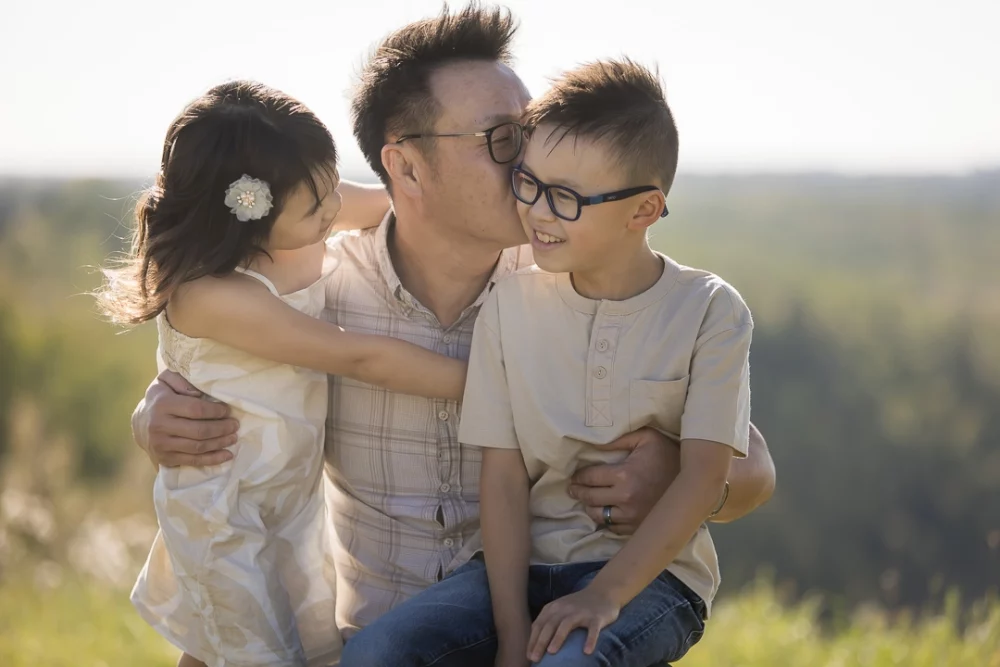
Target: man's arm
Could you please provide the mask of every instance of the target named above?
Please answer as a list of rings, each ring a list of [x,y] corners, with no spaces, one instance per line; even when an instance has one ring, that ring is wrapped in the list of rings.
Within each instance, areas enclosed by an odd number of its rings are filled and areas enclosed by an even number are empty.
[[[603,509],[611,505],[612,531],[624,535],[631,535],[678,475],[680,468],[680,445],[654,429],[645,428],[627,434],[604,448],[630,451],[628,457],[620,464],[590,466],[577,472],[569,491],[573,497],[582,501],[589,516],[599,524],[604,524]],[[775,469],[763,437],[755,426],[751,423],[747,458],[732,460],[729,477],[730,490],[725,504],[712,521],[723,523],[733,521],[751,512],[771,498],[775,485]]]
[[[709,520],[716,523],[727,523],[745,516],[768,501],[774,492],[776,481],[775,468],[765,441],[758,429],[751,422],[747,458],[735,459],[731,462],[728,480],[730,487],[728,497],[720,512]]]

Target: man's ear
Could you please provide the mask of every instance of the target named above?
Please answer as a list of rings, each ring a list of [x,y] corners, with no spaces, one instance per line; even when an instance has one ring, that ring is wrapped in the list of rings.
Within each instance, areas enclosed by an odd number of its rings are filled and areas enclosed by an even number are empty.
[[[387,143],[383,147],[381,153],[382,164],[388,174],[395,192],[400,192],[412,197],[419,197],[422,191],[421,172],[422,165],[416,152],[412,147],[406,144]]]
[[[638,231],[646,229],[660,219],[666,205],[664,193],[660,190],[656,190],[636,196],[641,199],[628,223],[628,229]]]

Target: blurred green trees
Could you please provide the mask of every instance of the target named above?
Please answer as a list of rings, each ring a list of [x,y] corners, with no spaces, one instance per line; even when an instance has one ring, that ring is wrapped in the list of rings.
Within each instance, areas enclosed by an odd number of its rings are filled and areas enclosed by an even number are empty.
[[[670,195],[671,216],[653,231],[653,244],[679,261],[715,271],[739,288],[755,313],[756,327],[752,355],[753,418],[766,436],[778,468],[778,490],[772,502],[745,520],[713,529],[722,558],[726,592],[752,579],[759,566],[771,565],[778,585],[830,592],[831,609],[873,599],[891,606],[932,602],[954,585],[972,598],[1000,585],[1000,262],[1000,173],[983,173],[961,178],[846,178],[826,176],[680,177]],[[27,400],[44,411],[47,434],[72,441],[74,476],[85,488],[129,483],[148,494],[148,478],[130,479],[125,464],[140,456],[129,440],[129,414],[155,371],[153,333],[148,326],[122,336],[98,318],[86,293],[98,284],[93,267],[123,248],[134,183],[0,181],[0,469],[12,445],[12,413]]]

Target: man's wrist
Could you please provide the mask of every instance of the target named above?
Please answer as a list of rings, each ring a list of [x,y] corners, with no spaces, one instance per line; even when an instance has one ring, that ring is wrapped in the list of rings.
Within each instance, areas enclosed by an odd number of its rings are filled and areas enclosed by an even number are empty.
[[[730,484],[728,480],[724,484],[722,495],[719,502],[709,515],[709,518],[714,518],[722,511],[729,497],[730,489]]]

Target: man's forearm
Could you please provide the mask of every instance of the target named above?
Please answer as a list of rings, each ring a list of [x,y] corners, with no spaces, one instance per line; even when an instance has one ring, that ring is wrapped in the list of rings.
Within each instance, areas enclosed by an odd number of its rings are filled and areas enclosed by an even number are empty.
[[[769,500],[775,488],[775,469],[764,438],[756,427],[751,423],[747,458],[737,459],[731,462],[728,480],[730,485],[729,495],[720,512],[709,520],[716,523],[727,523],[738,519],[748,514]]]

